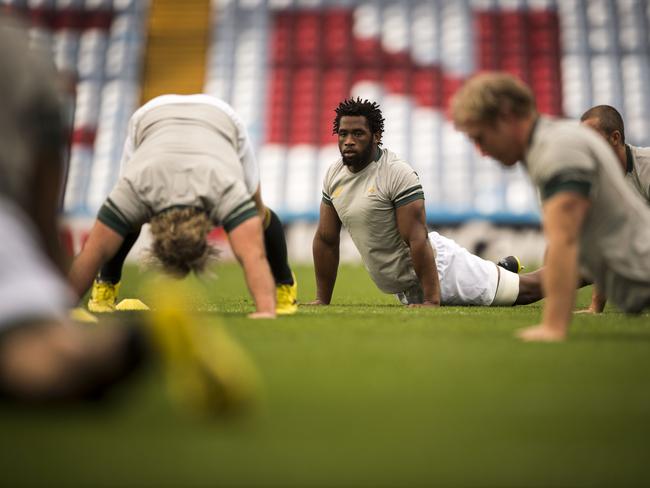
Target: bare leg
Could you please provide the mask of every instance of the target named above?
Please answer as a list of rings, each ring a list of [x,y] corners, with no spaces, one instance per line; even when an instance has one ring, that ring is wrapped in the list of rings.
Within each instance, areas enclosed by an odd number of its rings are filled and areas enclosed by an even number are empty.
[[[542,285],[543,273],[544,269],[543,267],[533,272],[522,274],[520,276],[519,294],[514,304],[515,305],[523,305],[536,302],[544,298],[544,294]],[[577,288],[581,288],[590,284],[591,283],[583,278],[580,278]]]
[[[519,293],[515,302],[514,305],[523,305],[535,302],[541,300],[544,296],[542,284],[543,267],[533,272],[522,274],[520,276]]]
[[[140,362],[144,353],[144,338],[138,329],[127,327],[104,327],[91,330],[57,323],[42,323],[18,327],[5,333],[0,340],[0,383],[5,394],[12,398],[33,402],[67,401],[98,398],[112,385],[129,374]]]
[[[105,281],[114,284],[118,284],[121,280],[123,265],[128,254],[137,240],[140,234],[140,230],[139,230],[126,236],[121,246],[116,255],[103,265],[98,274],[98,279],[101,281]]]

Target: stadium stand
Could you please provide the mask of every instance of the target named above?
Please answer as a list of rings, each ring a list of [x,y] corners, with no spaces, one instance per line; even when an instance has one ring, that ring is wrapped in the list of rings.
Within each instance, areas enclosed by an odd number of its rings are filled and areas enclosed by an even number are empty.
[[[31,25],[30,35],[45,38],[50,41],[57,67],[74,80],[76,97],[67,185],[64,206],[67,215],[93,215],[114,183],[118,170],[121,150],[128,118],[137,105],[140,91],[140,70],[145,3],[134,0],[2,0],[2,12],[23,16]]]
[[[477,217],[508,223],[537,222],[536,198],[520,169],[507,172],[482,159],[452,128],[445,115],[447,101],[462,80],[476,71],[498,69],[514,72],[534,87],[542,113],[577,117],[583,109],[596,103],[612,103],[622,108],[631,126],[630,139],[641,145],[650,142],[644,115],[648,110],[648,90],[643,84],[648,68],[648,3],[644,1],[583,0],[567,1],[351,1],[214,1],[213,38],[206,90],[231,102],[247,119],[260,149],[265,198],[287,218],[316,217],[322,172],[337,155],[330,129],[333,108],[343,96],[358,95],[380,100],[387,118],[385,144],[412,162],[424,181],[429,219],[437,223],[451,223]]]
[[[231,103],[246,121],[260,159],[265,201],[280,213],[284,221],[317,218],[322,173],[338,154],[330,129],[334,106],[344,97],[357,95],[379,100],[387,119],[384,144],[405,157],[419,172],[426,192],[428,218],[436,224],[455,223],[478,217],[501,223],[524,224],[538,222],[537,199],[520,167],[509,172],[482,158],[453,128],[446,116],[447,101],[463,80],[479,70],[503,69],[517,74],[533,86],[542,112],[576,118],[589,106],[605,102],[621,108],[631,143],[650,146],[650,90],[646,82],[650,74],[650,2],[646,0],[381,0],[212,0],[207,34],[204,28],[157,29],[155,36],[191,35],[198,52],[207,52],[204,68],[203,91],[220,97]],[[68,216],[92,216],[115,181],[127,119],[139,102],[146,62],[143,53],[149,12],[165,1],[109,0],[0,0],[1,11],[22,13],[32,24],[34,35],[51,37],[57,64],[76,78],[76,108],[65,211]],[[188,88],[177,75],[184,70],[169,53],[169,84],[159,83],[157,90],[187,92]],[[164,63],[158,63],[154,78],[164,77]],[[203,69],[195,69],[192,76],[202,77]],[[157,55],[165,61],[164,50]]]
[[[174,0],[156,0],[150,4],[146,42],[146,49],[144,53],[142,80],[142,94],[141,99],[143,103],[157,96],[170,93],[183,94],[202,93],[207,62],[208,32],[210,21],[210,0],[185,0],[181,2]]]

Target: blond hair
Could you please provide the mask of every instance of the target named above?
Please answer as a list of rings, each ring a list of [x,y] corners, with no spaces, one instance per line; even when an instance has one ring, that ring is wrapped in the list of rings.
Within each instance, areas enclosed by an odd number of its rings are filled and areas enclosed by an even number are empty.
[[[208,243],[207,236],[212,227],[211,221],[203,210],[192,207],[173,207],[155,216],[150,222],[153,241],[150,251],[150,260],[157,264],[167,273],[179,278],[183,277],[193,271],[198,274],[206,270],[207,266],[218,257],[219,251]]]
[[[451,115],[456,126],[462,127],[470,123],[477,123],[493,122],[502,115],[513,115],[522,119],[536,113],[535,99],[531,89],[519,79],[507,73],[493,72],[487,72],[475,76],[468,80],[454,95],[451,102]]]

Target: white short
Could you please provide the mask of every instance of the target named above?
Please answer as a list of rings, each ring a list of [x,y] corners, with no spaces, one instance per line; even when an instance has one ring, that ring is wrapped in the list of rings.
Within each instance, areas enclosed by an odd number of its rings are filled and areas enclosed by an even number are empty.
[[[20,209],[0,197],[0,231],[3,241],[0,247],[0,330],[27,320],[36,319],[48,319],[65,320],[68,308],[73,305],[75,298],[64,279],[45,256],[38,244],[38,237],[35,230]]]
[[[443,305],[474,305],[485,306],[512,305],[516,301],[519,291],[519,276],[477,256],[472,254],[454,241],[435,232],[430,232],[429,239],[436,255],[436,265],[441,287],[441,301]],[[403,304],[414,303],[422,303],[422,293],[418,285],[409,290],[395,295]]]

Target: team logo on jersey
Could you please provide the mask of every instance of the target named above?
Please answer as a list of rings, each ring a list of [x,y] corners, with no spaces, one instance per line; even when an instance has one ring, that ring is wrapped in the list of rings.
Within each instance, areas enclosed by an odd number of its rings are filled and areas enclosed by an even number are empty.
[[[367,191],[367,195],[372,195],[376,194],[376,190],[374,186],[371,186]]]
[[[343,188],[342,186],[338,186],[333,192],[331,198],[333,199],[339,197],[343,190]]]

